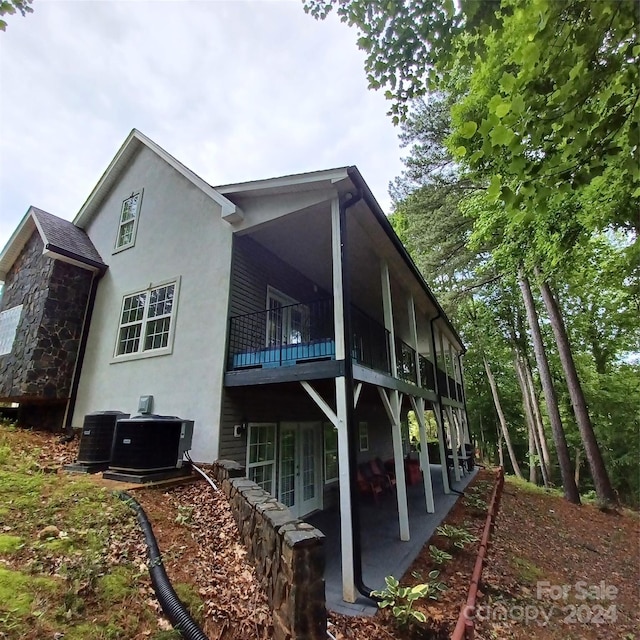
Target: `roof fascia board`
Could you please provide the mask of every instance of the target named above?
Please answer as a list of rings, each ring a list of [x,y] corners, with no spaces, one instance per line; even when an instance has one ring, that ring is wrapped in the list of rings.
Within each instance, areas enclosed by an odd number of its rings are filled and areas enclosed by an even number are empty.
[[[107,168],[73,221],[75,225],[84,228],[92,218],[98,207],[117,178],[135,152],[143,145],[147,147],[220,206],[222,210],[222,216],[242,218],[242,211],[237,206],[188,168],[137,129],[133,129]]]
[[[89,259],[83,259],[76,255],[66,250],[49,243],[46,243],[42,255],[48,257],[71,264],[89,271],[102,274],[107,270],[108,266]]]
[[[0,254],[0,281],[4,281],[9,270],[33,233],[36,228],[42,236],[42,231],[37,224],[35,217],[32,213],[32,207],[29,208]],[[31,225],[28,224],[31,220]]]
[[[260,190],[295,190],[295,187],[307,185],[312,185],[319,182],[328,182],[334,184],[349,177],[348,172],[348,167],[333,169],[320,171],[246,182],[217,186],[216,189],[220,194],[227,195],[238,195]]]
[[[435,306],[438,313],[436,317],[442,318],[446,326],[460,346],[463,353],[466,352],[466,348],[462,340],[456,330],[451,323],[445,312],[430,289],[405,247],[393,229],[391,224],[359,171],[354,165],[348,168],[349,176],[356,187],[361,189],[366,202],[395,248],[409,268],[429,298]]]

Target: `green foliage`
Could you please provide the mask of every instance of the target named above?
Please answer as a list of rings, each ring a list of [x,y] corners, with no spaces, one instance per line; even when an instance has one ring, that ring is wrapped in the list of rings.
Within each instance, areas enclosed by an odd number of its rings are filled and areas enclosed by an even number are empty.
[[[479,497],[475,495],[471,494],[466,494],[464,500],[465,505],[474,509],[481,512],[486,512],[488,509],[488,505],[486,501]]]
[[[424,623],[426,619],[425,615],[421,612],[413,609],[414,604],[418,599],[428,598],[436,600],[446,587],[443,583],[436,581],[439,571],[430,571],[427,582],[410,587],[401,587],[398,580],[392,576],[385,577],[386,587],[382,590],[372,591],[371,595],[381,599],[378,606],[382,608],[390,607],[395,618],[400,626],[406,626],[412,623]]]
[[[144,596],[139,589],[137,567],[126,560],[127,550],[123,549],[114,555],[114,536],[126,536],[127,529],[135,529],[135,522],[126,506],[108,491],[87,479],[72,475],[40,473],[39,450],[24,446],[22,431],[1,426],[0,431],[0,449],[9,449],[11,454],[0,460],[0,523],[6,532],[0,535],[0,554],[11,557],[12,566],[28,566],[28,572],[0,568],[0,628],[9,632],[9,637],[23,637],[27,632],[33,637],[51,637],[57,630],[73,640],[88,638],[111,640],[136,636],[143,626],[153,628],[156,617],[144,604]],[[52,538],[38,535],[46,526],[52,526]],[[90,603],[92,621],[84,623]],[[132,614],[131,603],[137,604]]]
[[[21,13],[23,17],[28,13],[32,13],[34,9],[30,6],[33,0],[0,0],[0,30],[5,31],[7,26],[6,21],[1,16],[13,15],[17,12]]]
[[[453,546],[462,549],[468,544],[478,541],[478,537],[474,535],[467,529],[463,527],[459,527],[452,525],[446,524],[437,527],[436,532],[439,535],[446,538],[452,542]]]
[[[434,545],[429,545],[429,552],[430,556],[434,563],[438,565],[442,565],[451,560],[453,556],[447,552],[438,548]]]
[[[6,534],[0,534],[0,554],[9,554],[13,553],[22,547],[24,543],[23,539],[19,536],[17,536]]]

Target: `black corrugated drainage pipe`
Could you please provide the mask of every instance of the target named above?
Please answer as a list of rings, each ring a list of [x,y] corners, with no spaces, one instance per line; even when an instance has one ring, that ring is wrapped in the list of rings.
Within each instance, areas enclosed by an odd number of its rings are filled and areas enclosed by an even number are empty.
[[[353,387],[354,383],[352,353],[350,273],[349,275],[346,210],[362,199],[362,192],[359,188],[356,195],[348,194],[346,199],[340,199],[339,206],[339,219],[341,247],[342,277],[342,298],[344,318],[344,341],[346,357],[344,363],[344,369],[346,392],[347,417],[346,424],[348,439],[348,455],[350,474],[351,519],[352,535],[354,582],[359,593],[368,598],[377,602],[379,598],[370,596],[373,590],[364,584],[362,575],[361,534],[358,506],[359,497],[357,490],[357,435],[354,425],[354,406]]]
[[[117,496],[134,510],[139,524],[144,534],[148,550],[149,566],[149,571],[155,593],[163,611],[175,629],[180,632],[182,636],[188,640],[209,640],[201,628],[193,619],[178,597],[169,580],[163,565],[161,555],[150,523],[141,505],[126,492],[118,492]]]

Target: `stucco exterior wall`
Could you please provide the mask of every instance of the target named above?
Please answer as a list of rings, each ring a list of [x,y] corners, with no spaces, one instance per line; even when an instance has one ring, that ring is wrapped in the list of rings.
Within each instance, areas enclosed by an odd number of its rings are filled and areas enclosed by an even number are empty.
[[[195,461],[210,462],[217,458],[229,291],[232,228],[221,219],[220,207],[150,150],[144,146],[130,163],[85,230],[109,268],[99,283],[73,420],[73,426],[80,427],[86,413],[102,410],[120,410],[136,414],[140,395],[154,395],[153,413],[178,416],[195,421],[192,455]],[[172,353],[124,361],[115,359],[114,355],[123,296],[175,278],[179,279],[174,339]],[[123,200],[139,189],[144,189],[134,246],[118,252],[114,250]]]

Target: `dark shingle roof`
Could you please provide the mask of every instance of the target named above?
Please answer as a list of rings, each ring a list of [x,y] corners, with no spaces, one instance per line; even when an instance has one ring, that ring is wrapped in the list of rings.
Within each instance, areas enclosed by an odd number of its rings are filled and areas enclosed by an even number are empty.
[[[51,250],[59,250],[80,261],[97,266],[106,266],[89,238],[84,231],[71,222],[31,206],[31,211],[37,222],[42,232],[45,245],[49,245]]]

